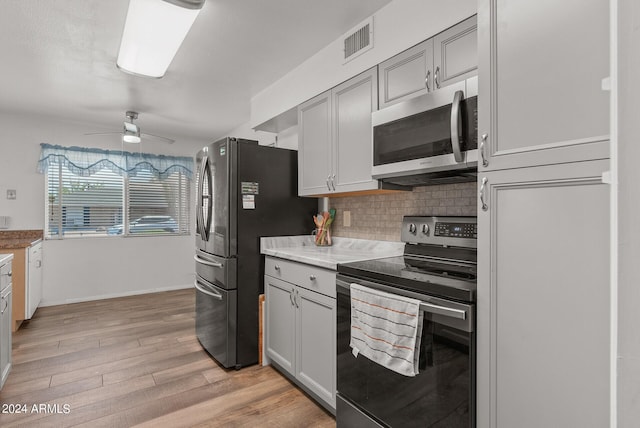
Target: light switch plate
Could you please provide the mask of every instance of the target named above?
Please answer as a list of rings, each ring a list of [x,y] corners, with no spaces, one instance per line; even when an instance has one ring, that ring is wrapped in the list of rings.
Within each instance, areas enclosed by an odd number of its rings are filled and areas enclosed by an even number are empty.
[[[351,212],[349,211],[344,211],[343,214],[343,226],[346,227],[350,227],[351,225]]]
[[[8,189],[7,192],[7,199],[16,199],[16,190],[14,189]]]

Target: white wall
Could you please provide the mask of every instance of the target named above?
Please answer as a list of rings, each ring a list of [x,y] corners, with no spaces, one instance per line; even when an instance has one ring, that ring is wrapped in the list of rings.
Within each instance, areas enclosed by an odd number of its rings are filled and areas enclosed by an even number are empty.
[[[260,145],[267,145],[294,150],[298,150],[298,142],[297,125],[284,130],[277,134],[269,132],[252,130],[249,121],[235,128],[226,135],[230,136],[248,139],[257,140]]]
[[[271,132],[257,131],[253,130],[249,125],[249,121],[239,126],[232,130],[226,135],[220,136],[221,139],[227,136],[232,137],[254,140],[257,140],[260,145],[275,145],[276,141],[276,134]]]
[[[406,49],[430,37],[476,13],[477,5],[475,0],[394,0],[374,14],[374,48],[343,65],[342,54],[342,42],[340,38],[333,42],[276,82],[252,98],[250,123],[253,128],[281,114],[305,101],[370,68]]]
[[[121,237],[48,240],[44,242],[43,262],[44,292],[42,304],[47,305],[146,292],[191,286],[194,275],[193,251],[195,236],[125,238]],[[117,149],[122,147],[118,136],[87,137],[82,134],[97,129],[86,123],[67,122],[41,117],[4,113],[0,113],[0,215],[11,216],[10,230],[43,229],[45,220],[45,178],[35,170],[40,153],[39,143]],[[173,155],[193,156],[207,141],[179,140],[171,145],[164,143],[143,144],[140,149],[145,152]],[[17,189],[17,200],[6,200],[6,189]],[[134,152],[135,148],[124,148]],[[195,224],[195,213],[191,229]]]

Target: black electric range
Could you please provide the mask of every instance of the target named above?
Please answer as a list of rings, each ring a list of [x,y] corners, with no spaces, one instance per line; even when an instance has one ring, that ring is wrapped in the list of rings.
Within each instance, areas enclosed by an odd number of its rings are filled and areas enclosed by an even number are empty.
[[[475,427],[475,312],[477,269],[477,217],[404,217],[401,236],[406,248],[402,256],[339,264],[337,270],[337,405],[336,420],[338,426],[381,427]],[[389,370],[363,356],[355,357],[350,350],[351,313],[350,284],[357,284],[390,293],[419,299],[424,318],[420,349],[420,373],[414,377],[407,377]]]

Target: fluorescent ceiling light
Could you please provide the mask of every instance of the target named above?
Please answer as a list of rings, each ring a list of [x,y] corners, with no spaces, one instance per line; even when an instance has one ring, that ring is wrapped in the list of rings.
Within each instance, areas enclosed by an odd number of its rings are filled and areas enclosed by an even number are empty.
[[[124,71],[138,75],[160,78],[164,75],[202,7],[204,0],[130,0],[126,21],[117,62],[117,66]]]

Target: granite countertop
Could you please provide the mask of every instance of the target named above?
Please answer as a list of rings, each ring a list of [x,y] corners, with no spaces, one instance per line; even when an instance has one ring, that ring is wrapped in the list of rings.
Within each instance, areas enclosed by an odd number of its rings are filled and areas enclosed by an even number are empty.
[[[267,255],[298,262],[326,268],[336,270],[338,264],[373,259],[397,256],[403,254],[404,242],[380,241],[336,237],[332,238],[333,246],[316,246],[312,236],[306,235],[303,236],[267,237],[261,238],[261,253]]]
[[[0,253],[0,266],[12,260],[14,256],[13,253],[4,254]]]
[[[7,231],[0,231],[0,250],[5,249],[21,249],[26,248],[34,244],[43,239],[43,230],[9,230]]]

